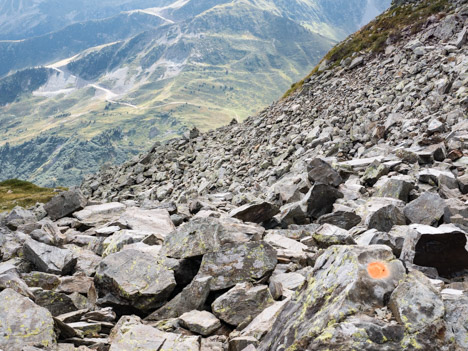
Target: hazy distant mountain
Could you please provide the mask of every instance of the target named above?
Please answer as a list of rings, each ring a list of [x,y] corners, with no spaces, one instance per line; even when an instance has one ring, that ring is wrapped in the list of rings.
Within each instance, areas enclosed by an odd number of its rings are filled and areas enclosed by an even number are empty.
[[[355,30],[369,17],[389,5],[390,0],[229,0],[180,0],[176,1],[116,1],[114,7],[127,10],[111,17],[71,24],[55,32],[18,42],[0,43],[0,75],[16,69],[21,70],[0,80],[0,143],[2,159],[0,178],[23,177],[45,185],[77,183],[83,175],[94,170],[106,161],[117,162],[145,149],[155,142],[172,138],[194,125],[204,130],[226,124],[234,118],[240,120],[256,112],[281,95],[291,83],[299,79],[315,65],[338,39]],[[43,0],[27,6],[21,1],[23,8],[36,9],[54,2]],[[82,0],[83,7],[72,20],[87,15],[85,9],[91,2]],[[28,155],[41,152],[41,158],[23,157],[26,149]],[[109,7],[110,1],[100,3],[103,14]],[[44,64],[46,69],[26,69]],[[145,3],[140,9],[135,4]]]
[[[150,7],[159,7],[167,5],[175,1],[172,0],[102,0],[98,1],[94,0],[0,0],[0,40],[18,40],[38,36],[59,30],[73,23],[96,19],[101,19],[114,16],[124,11]]]

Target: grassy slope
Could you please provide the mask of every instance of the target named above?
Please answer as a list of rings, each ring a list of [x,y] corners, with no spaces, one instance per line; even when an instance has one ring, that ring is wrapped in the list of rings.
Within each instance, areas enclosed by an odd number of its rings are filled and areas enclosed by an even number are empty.
[[[426,0],[415,7],[406,5],[395,7],[390,9],[360,30],[343,41],[330,50],[310,74],[300,81],[293,84],[283,97],[285,98],[301,88],[306,80],[318,72],[318,68],[323,61],[327,61],[329,68],[338,66],[343,60],[358,52],[365,52],[378,53],[385,49],[387,39],[391,38],[397,40],[402,29],[411,26],[412,32],[417,32],[430,16],[436,13],[442,12],[449,8],[450,4],[448,0]]]
[[[39,187],[31,183],[14,179],[0,182],[0,211],[7,211],[12,209],[16,206],[27,207],[33,206],[37,203],[46,203],[57,194],[53,189]]]

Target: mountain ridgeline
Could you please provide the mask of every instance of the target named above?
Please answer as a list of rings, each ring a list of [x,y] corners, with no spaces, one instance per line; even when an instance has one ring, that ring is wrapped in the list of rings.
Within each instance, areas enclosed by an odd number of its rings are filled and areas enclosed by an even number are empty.
[[[320,1],[248,0],[239,1],[217,0],[154,1],[151,5],[142,1],[118,2],[111,12],[105,2],[98,6],[99,11],[84,22],[78,22],[87,16],[90,4],[86,0],[48,13],[48,1],[30,3],[22,1],[20,9],[4,3],[5,15],[11,22],[18,11],[41,22],[42,13],[69,17],[69,24],[51,33],[41,33],[39,24],[33,35],[24,32],[21,39],[0,42],[0,88],[7,93],[0,98],[0,151],[4,156],[0,161],[0,179],[19,178],[46,186],[79,184],[84,174],[98,170],[105,162],[118,163],[125,154],[127,159],[150,147],[157,141],[165,141],[181,135],[193,125],[203,131],[225,125],[234,119],[240,122],[282,95],[289,86],[310,71],[333,45],[389,6],[389,0]],[[94,156],[87,156],[86,148],[80,153],[80,146],[94,144],[93,139],[112,133],[117,129],[121,138],[113,140]],[[17,157],[26,151],[38,157],[27,158]],[[39,154],[44,147],[50,152],[45,155]],[[0,33],[8,34],[0,25]]]

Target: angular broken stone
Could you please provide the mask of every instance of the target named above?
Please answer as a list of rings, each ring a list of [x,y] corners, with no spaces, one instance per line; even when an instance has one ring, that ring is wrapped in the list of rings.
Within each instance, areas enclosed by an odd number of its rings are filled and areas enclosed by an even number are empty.
[[[47,308],[54,317],[58,316],[62,314],[71,312],[79,310],[80,308],[76,306],[74,301],[71,296],[59,292],[39,289],[34,291],[35,300],[36,304],[42,307]]]
[[[195,219],[181,226],[174,232],[167,236],[163,244],[161,254],[169,257],[180,258],[186,258],[200,256],[206,253],[219,250],[223,245],[231,243],[247,242],[253,240],[260,240],[263,234],[264,229],[258,226],[238,223],[234,222],[224,221],[212,218],[205,218],[203,219]]]
[[[22,295],[29,298],[34,299],[34,296],[26,283],[20,278],[19,274],[15,271],[11,271],[0,274],[0,291],[9,288]]]
[[[221,323],[219,319],[215,317],[212,313],[205,311],[199,311],[195,310],[193,311],[187,312],[180,316],[179,319],[181,325],[191,331],[197,334],[204,336],[208,336],[212,334],[221,327]]]
[[[404,327],[395,323],[390,324],[376,318],[363,314],[352,316],[339,323],[332,323],[316,338],[310,344],[310,350],[337,350],[341,349],[346,350],[401,350],[401,343],[405,337]]]
[[[377,161],[375,161],[370,165],[368,166],[361,179],[363,183],[369,186],[373,186],[381,177],[389,173],[389,168],[385,165]]]
[[[74,268],[77,260],[73,255],[71,251],[67,249],[63,249],[41,243],[31,239],[28,239],[24,245],[23,249],[24,257],[34,265],[38,270],[46,273],[59,274],[65,275],[71,272]]]
[[[402,179],[390,178],[380,187],[377,190],[374,194],[375,197],[382,197],[393,198],[401,200],[408,203],[409,192],[415,187],[412,183]]]
[[[405,207],[404,212],[405,217],[412,223],[416,224],[433,225],[437,224],[444,215],[444,210],[446,206],[444,200],[437,194],[429,192],[426,192],[419,197],[411,202]]]
[[[251,282],[268,277],[274,269],[277,263],[277,258],[275,250],[268,244],[262,241],[237,244],[226,245],[222,250],[204,255],[198,275],[200,277],[211,276],[210,288],[212,291],[226,289],[232,287],[238,283],[247,282]]]
[[[5,289],[0,294],[0,348],[6,350],[20,350],[24,347],[37,347],[53,349],[56,344],[56,337],[54,329],[54,323],[51,313],[46,309],[38,306],[28,298],[21,295],[10,289]]]
[[[156,320],[156,321],[165,319],[176,318],[187,312],[189,312],[193,310],[202,309],[210,293],[210,282],[212,278],[208,276],[209,277],[195,277],[190,284],[183,289],[181,293],[176,296],[159,309],[154,312],[145,319],[150,320]]]
[[[6,226],[12,230],[15,230],[20,226],[25,224],[34,223],[38,220],[36,218],[34,215],[31,211],[26,210],[21,207],[17,206],[5,217],[5,222]]]
[[[125,250],[108,256],[99,264],[95,278],[95,284],[101,296],[108,293],[126,301],[130,305],[141,310],[146,310],[157,307],[160,303],[165,301],[176,286],[176,282],[174,276],[174,272],[159,261],[152,255],[134,250]]]
[[[406,219],[402,211],[404,207],[404,202],[400,200],[389,198],[382,198],[376,197],[370,199],[362,206],[357,209],[356,212],[359,216],[363,218],[363,223],[370,229],[378,229],[376,230],[387,232],[391,230],[394,225],[406,225]]]
[[[26,282],[29,287],[34,287],[41,288],[45,290],[53,290],[60,285],[60,277],[56,275],[42,272],[33,272],[28,273],[24,273],[21,275],[22,279]]]
[[[236,326],[240,325],[244,321],[253,319],[267,307],[274,303],[274,301],[270,293],[268,286],[264,285],[254,286],[250,283],[240,283],[227,292],[216,299],[212,304],[212,311],[218,318],[231,325]]]
[[[302,286],[306,279],[302,274],[294,272],[289,272],[291,273],[283,273],[277,274],[271,277],[270,281],[270,285],[272,283],[277,283],[281,284],[282,288],[295,291],[296,290]]]
[[[149,235],[154,235],[161,239],[163,239],[170,233],[176,229],[167,210],[161,209],[146,210],[135,207],[128,207],[118,220],[124,223],[129,227],[127,228]]]
[[[445,311],[444,304],[440,295],[432,286],[428,278],[418,271],[413,271],[407,276],[391,294],[388,306],[399,323],[405,326],[406,330],[410,333],[416,333],[433,324],[438,320],[443,318]]]
[[[333,205],[337,199],[343,198],[343,194],[339,191],[333,187],[325,184],[315,184],[310,190],[304,199],[307,204],[307,215],[312,218],[316,219],[325,214],[332,212],[333,208]]]
[[[93,284],[93,278],[85,276],[68,276],[60,278],[60,284],[57,288],[58,292],[68,293],[72,293],[77,292],[83,294],[87,294],[89,290]]]
[[[332,168],[329,164],[322,160],[317,158],[307,163],[307,168],[309,180],[315,183],[326,184],[334,187],[338,187],[343,181],[343,180],[337,171]]]
[[[320,248],[327,248],[333,245],[352,245],[356,243],[348,231],[333,225],[329,224],[324,224],[311,235]]]
[[[461,349],[468,349],[468,341],[467,337],[468,327],[468,298],[465,294],[455,299],[449,299],[445,300],[445,314],[444,319],[447,325],[447,340],[454,340],[456,347],[459,347]]]
[[[405,262],[419,266],[436,268],[439,274],[444,277],[448,277],[468,269],[468,252],[466,249],[467,239],[467,235],[464,231],[452,224],[445,224],[436,228],[425,225],[415,224],[410,226],[411,230],[406,235],[400,258]]]
[[[262,203],[247,204],[236,209],[230,212],[230,216],[241,220],[245,222],[261,223],[265,222],[269,220],[274,216],[279,213],[279,208],[271,203],[265,202],[260,202]]]
[[[339,210],[333,212],[329,214],[326,214],[317,219],[317,224],[329,224],[334,225],[343,229],[348,230],[359,224],[362,220],[362,218],[356,214],[353,210]]]
[[[274,197],[278,196],[282,204],[290,203],[300,201],[309,190],[311,186],[307,174],[303,173],[296,175],[297,174],[288,175],[284,177],[277,182],[272,186],[272,192]]]
[[[83,223],[90,226],[97,226],[103,224],[110,221],[117,220],[124,211],[125,211],[126,207],[123,203],[106,203],[105,204],[97,205],[86,206],[83,210],[73,213],[73,216]]]
[[[55,221],[59,219],[67,216],[78,210],[82,209],[86,206],[87,202],[86,198],[83,195],[80,190],[76,189],[77,190],[72,190],[61,193],[53,198],[47,203],[44,206],[44,208],[50,218]]]
[[[335,246],[328,249],[319,257],[315,264],[313,277],[309,276],[308,281],[298,293],[297,297],[286,303],[279,314],[270,330],[261,342],[258,349],[262,351],[274,351],[282,349],[309,349],[315,338],[319,336],[324,332],[332,319],[336,324],[344,321],[346,317],[356,314],[358,310],[383,306],[388,296],[405,276],[405,269],[401,262],[395,259],[390,249],[385,246],[377,245],[373,246]]]

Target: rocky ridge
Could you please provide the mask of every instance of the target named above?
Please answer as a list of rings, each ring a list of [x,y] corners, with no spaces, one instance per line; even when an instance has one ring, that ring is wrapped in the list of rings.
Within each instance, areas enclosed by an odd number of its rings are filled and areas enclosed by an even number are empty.
[[[18,208],[0,217],[0,301],[16,301],[0,305],[0,348],[4,350],[185,350],[196,351],[401,350],[467,350],[468,296],[468,119],[468,65],[467,46],[468,2],[451,0],[443,12],[432,15],[416,33],[411,26],[403,30],[400,37],[387,40],[385,51],[379,54],[359,53],[337,64],[325,63],[297,92],[241,124],[235,123],[203,135],[194,129],[182,138],[154,146],[150,152],[122,165],[88,177],[81,188],[62,193],[45,205],[29,209]]]

